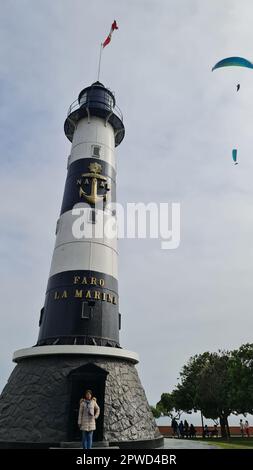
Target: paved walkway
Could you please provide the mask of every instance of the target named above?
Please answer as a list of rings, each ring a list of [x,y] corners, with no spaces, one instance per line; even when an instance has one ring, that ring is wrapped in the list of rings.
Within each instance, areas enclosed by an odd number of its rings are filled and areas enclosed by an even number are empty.
[[[197,439],[196,440],[186,439],[165,438],[164,441],[164,448],[167,449],[217,449],[220,447],[212,445],[211,445]]]

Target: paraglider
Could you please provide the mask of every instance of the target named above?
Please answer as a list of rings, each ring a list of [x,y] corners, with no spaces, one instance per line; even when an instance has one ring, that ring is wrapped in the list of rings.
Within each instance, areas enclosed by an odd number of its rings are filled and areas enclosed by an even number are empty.
[[[232,158],[234,162],[235,166],[236,165],[238,164],[237,159],[237,149],[233,149],[232,152]]]
[[[216,63],[212,68],[212,72],[213,71],[219,68],[234,66],[237,67],[241,67],[253,69],[253,63],[248,60],[248,59],[242,57],[238,57],[234,56],[236,57],[231,57],[225,58]],[[237,149],[233,149],[232,152],[232,158],[235,165],[239,164],[238,163],[237,158]],[[241,86],[239,82],[236,86],[237,93],[239,91]]]
[[[253,63],[249,61],[249,60],[242,57],[230,57],[221,60],[215,64],[212,68],[212,72],[213,71],[219,68],[228,67],[232,66],[249,68],[253,69]],[[237,93],[240,89],[240,85],[238,82],[237,87]]]
[[[242,57],[230,57],[228,58],[222,59],[213,66],[212,71],[216,70],[218,68],[226,67],[231,66],[244,67],[253,69],[253,63],[246,59]]]

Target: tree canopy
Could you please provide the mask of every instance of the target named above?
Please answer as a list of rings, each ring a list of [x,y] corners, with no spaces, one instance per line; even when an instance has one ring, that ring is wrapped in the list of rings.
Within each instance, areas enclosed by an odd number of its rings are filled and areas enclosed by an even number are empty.
[[[241,346],[238,350],[211,352],[206,352],[193,356],[189,360],[183,367],[180,373],[180,381],[171,393],[163,393],[160,400],[155,407],[157,416],[166,415],[172,417],[177,413],[185,412],[189,413],[200,410],[206,418],[219,419],[221,427],[222,436],[226,437],[229,433],[228,418],[231,413],[236,414],[241,414],[253,413],[253,344],[246,344]]]

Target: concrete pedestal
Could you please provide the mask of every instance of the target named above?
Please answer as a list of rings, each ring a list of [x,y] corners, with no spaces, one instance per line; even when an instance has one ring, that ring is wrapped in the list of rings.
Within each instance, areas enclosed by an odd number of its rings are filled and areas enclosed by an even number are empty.
[[[90,355],[82,354],[78,353],[47,354],[39,355],[20,353],[13,355],[18,363],[11,375],[5,388],[0,398],[0,438],[1,446],[10,446],[19,443],[31,443],[50,447],[57,446],[62,442],[80,442],[81,437],[77,424],[79,401],[87,388],[92,388],[102,412],[97,421],[97,429],[93,438],[98,441],[106,441],[111,445],[115,444],[132,447],[134,442],[143,441],[148,447],[161,445],[160,435],[146,398],[144,390],[140,382],[135,366],[136,361],[133,357],[116,357],[109,355],[100,356],[96,354]],[[117,354],[132,356],[119,349]],[[31,348],[31,352],[38,348]],[[114,348],[105,348],[109,350]]]

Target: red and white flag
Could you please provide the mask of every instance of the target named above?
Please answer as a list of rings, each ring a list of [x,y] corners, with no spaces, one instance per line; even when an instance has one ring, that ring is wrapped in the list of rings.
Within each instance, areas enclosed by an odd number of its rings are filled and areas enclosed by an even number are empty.
[[[107,37],[103,43],[102,44],[103,49],[105,47],[110,43],[111,39],[111,38],[113,31],[118,29],[118,26],[115,19],[114,22],[112,24],[109,35]]]

